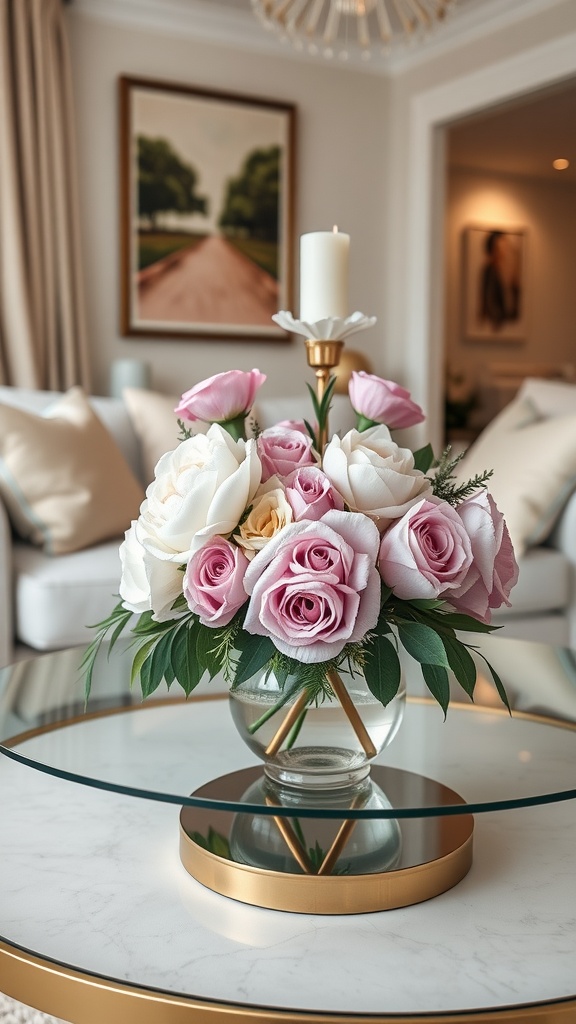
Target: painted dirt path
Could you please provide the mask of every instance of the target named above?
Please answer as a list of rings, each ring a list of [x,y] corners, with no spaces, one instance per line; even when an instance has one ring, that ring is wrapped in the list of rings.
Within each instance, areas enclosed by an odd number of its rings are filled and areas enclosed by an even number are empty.
[[[278,284],[272,276],[260,268],[221,237],[211,235],[191,250],[182,250],[159,261],[138,275],[138,319],[168,322],[271,325],[270,317],[278,310]]]

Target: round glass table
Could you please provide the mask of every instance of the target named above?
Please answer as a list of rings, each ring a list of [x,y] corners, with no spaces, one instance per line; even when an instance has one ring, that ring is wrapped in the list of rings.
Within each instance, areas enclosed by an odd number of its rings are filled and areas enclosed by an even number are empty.
[[[445,722],[440,708],[423,695],[414,666],[405,665],[409,695],[401,730],[373,769],[368,789],[351,799],[328,794],[272,799],[262,779],[262,766],[238,736],[229,713],[224,685],[215,680],[184,702],[176,692],[158,694],[144,703],[128,686],[130,653],[119,649],[98,660],[90,703],[84,708],[79,649],[42,656],[0,671],[0,991],[76,1024],[100,1024],[103,1019],[144,1022],[260,1022],[515,1021],[566,1022],[576,1020],[576,663],[571,652],[490,637],[481,642],[513,699],[513,716],[498,707],[452,703]],[[447,836],[459,835],[460,851],[471,848],[471,821],[474,825],[474,856],[460,872],[461,881],[432,899],[372,913],[356,913],[348,897],[360,875],[384,892],[388,879],[407,871],[417,880],[424,845],[432,843],[441,862]],[[322,871],[334,902],[328,911],[305,894],[295,914],[254,905],[233,875],[248,863],[260,871],[297,879],[296,891],[311,893]],[[231,882],[217,886],[185,868],[189,842],[211,868],[224,865]],[[481,677],[479,695],[492,692]]]

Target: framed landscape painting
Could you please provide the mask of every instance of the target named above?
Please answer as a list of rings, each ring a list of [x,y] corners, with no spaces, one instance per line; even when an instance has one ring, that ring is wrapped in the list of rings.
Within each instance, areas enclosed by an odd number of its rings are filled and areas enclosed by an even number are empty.
[[[463,289],[462,296],[464,337],[469,340],[509,343],[525,341],[527,335],[526,312],[526,230],[520,229],[469,226],[463,230]]]
[[[122,77],[120,83],[121,228],[121,329],[124,335],[179,338],[288,339],[288,335],[271,321],[271,315],[281,309],[290,309],[292,282],[295,106],[150,80]]]

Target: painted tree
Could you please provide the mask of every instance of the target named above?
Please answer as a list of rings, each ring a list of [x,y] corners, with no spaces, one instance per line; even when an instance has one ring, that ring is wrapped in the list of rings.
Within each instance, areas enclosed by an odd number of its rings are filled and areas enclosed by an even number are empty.
[[[279,146],[275,145],[266,148],[254,149],[246,158],[239,175],[228,182],[226,195],[218,225],[227,233],[243,235],[264,241],[277,242],[279,234],[279,210],[280,164],[281,150]]]
[[[198,174],[194,167],[183,161],[167,140],[140,135],[137,140],[138,154],[138,207],[140,216],[146,218],[154,230],[156,226],[158,213],[173,212],[184,214],[199,213],[206,215],[208,211],[208,199],[197,194]]]

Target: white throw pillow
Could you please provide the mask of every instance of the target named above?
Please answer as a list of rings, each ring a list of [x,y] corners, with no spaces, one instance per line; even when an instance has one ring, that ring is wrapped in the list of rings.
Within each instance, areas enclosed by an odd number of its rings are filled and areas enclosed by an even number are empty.
[[[459,465],[457,475],[459,480],[465,480],[490,469],[494,470],[488,486],[500,511],[504,514],[517,558],[528,549],[546,539],[576,484],[576,413],[540,420],[531,399],[519,396],[492,421],[469,450]]]

